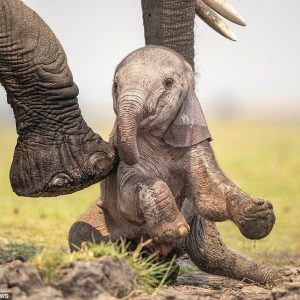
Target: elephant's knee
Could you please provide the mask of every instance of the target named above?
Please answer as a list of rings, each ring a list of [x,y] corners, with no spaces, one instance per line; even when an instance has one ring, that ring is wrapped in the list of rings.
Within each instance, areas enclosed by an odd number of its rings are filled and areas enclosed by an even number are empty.
[[[153,183],[146,186],[142,186],[140,192],[139,196],[145,199],[146,199],[145,203],[149,208],[153,207],[158,208],[161,206],[161,208],[166,207],[169,203],[171,204],[175,204],[175,200],[167,184],[160,180],[158,180]]]
[[[176,201],[171,192],[167,184],[161,180],[157,180],[151,184],[141,189],[139,197],[141,198],[142,208],[145,218],[149,220],[156,220],[156,222],[163,223],[173,222],[175,220],[179,213],[177,206]]]
[[[84,222],[78,221],[74,223],[70,229],[68,238],[69,246],[71,251],[76,251],[80,249],[82,243],[84,242],[88,242],[99,243],[104,240],[104,238],[98,230],[89,224]]]
[[[163,181],[162,180],[158,180],[156,181],[152,184],[151,184],[149,188],[154,191],[158,193],[160,193],[168,191],[169,189],[168,185]]]

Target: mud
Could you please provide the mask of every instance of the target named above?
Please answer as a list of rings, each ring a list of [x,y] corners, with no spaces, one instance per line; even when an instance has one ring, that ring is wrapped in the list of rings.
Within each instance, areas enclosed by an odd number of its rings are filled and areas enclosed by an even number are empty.
[[[179,260],[181,271],[176,281],[162,288],[155,296],[143,295],[137,291],[137,274],[123,262],[110,257],[104,257],[98,260],[86,262],[75,262],[64,268],[60,271],[58,279],[50,286],[45,285],[38,271],[32,265],[18,261],[11,262],[5,265],[0,268],[0,292],[12,292],[14,300],[66,299],[70,299],[75,300],[80,299],[103,300],[125,299],[146,300],[146,299],[159,300],[165,299],[170,300],[197,300],[202,299],[213,300],[217,299],[226,300],[265,300],[269,299],[276,300],[282,299],[293,300],[300,300],[300,278],[295,278],[294,281],[284,283],[275,287],[260,286],[253,283],[242,282],[220,276],[211,275],[200,271],[186,257]]]
[[[163,291],[165,299],[172,300],[195,300],[202,299],[213,300],[217,299],[226,300],[265,300],[270,299],[275,300],[279,299],[300,300],[300,278],[295,278],[295,282],[288,282],[275,287],[260,286],[256,284],[243,282],[225,277],[208,274],[201,271],[187,258],[178,260],[182,271],[181,271],[175,283],[164,288]]]

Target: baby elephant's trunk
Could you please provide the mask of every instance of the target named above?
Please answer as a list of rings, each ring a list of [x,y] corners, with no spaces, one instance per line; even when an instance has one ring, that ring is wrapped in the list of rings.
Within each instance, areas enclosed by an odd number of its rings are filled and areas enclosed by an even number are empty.
[[[121,96],[118,102],[119,104],[117,116],[118,120],[118,147],[119,153],[121,158],[126,164],[131,166],[137,163],[139,159],[139,154],[137,144],[137,125],[141,114],[143,101],[142,97],[134,94],[127,94]]]

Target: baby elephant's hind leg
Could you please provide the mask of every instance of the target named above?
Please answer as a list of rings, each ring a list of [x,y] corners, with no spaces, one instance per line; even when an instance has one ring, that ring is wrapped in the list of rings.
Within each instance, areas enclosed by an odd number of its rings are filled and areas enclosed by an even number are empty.
[[[79,219],[73,224],[69,231],[68,239],[70,250],[73,251],[79,250],[83,242],[90,242],[99,243],[102,241],[109,241],[109,235],[105,223],[104,215],[102,209],[94,202],[88,209],[85,213],[81,215]]]
[[[216,227],[214,223],[206,220],[198,216],[193,219],[191,226],[191,231],[186,240],[186,249],[193,262],[202,270],[208,273],[225,276],[240,280],[247,279],[262,284],[276,284],[282,281],[289,280],[291,277],[299,275],[300,269],[293,267],[277,267],[264,265],[250,260],[228,249],[221,239]]]
[[[146,221],[146,229],[149,235],[157,242],[173,242],[187,235],[189,231],[189,227],[185,219],[178,209],[176,202],[169,188],[166,183],[160,180],[156,180],[154,183],[141,187],[139,195],[141,207]]]

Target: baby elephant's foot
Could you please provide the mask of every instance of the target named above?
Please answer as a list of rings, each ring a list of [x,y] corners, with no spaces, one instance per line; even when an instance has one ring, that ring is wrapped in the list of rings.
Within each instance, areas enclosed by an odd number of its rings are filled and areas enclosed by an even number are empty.
[[[237,202],[231,210],[232,218],[235,223],[239,228],[241,232],[246,238],[251,239],[261,239],[267,236],[271,231],[275,222],[275,217],[272,204],[268,201],[261,199],[255,199],[249,198],[249,200]]]
[[[159,243],[172,243],[181,239],[187,235],[189,233],[190,229],[183,216],[178,216],[175,221],[169,223],[165,223],[161,226],[155,230],[152,230],[151,235],[153,238],[154,242]]]
[[[284,267],[278,267],[273,269],[275,269],[270,275],[268,279],[268,283],[274,284],[276,285],[285,282],[289,282],[295,280],[299,280],[300,278],[300,268],[299,268],[292,266],[286,266]]]
[[[176,202],[169,188],[166,183],[160,180],[159,179],[141,191],[140,196],[140,203],[142,203],[142,207],[146,223],[146,230],[149,236],[157,243],[173,243],[187,235],[189,232],[189,227],[185,219],[178,209]]]

